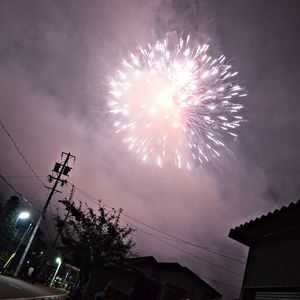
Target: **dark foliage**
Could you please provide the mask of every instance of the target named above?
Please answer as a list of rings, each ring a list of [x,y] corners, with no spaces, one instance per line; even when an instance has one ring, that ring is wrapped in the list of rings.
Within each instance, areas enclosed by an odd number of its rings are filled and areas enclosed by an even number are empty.
[[[15,196],[13,196],[8,199],[1,212],[0,219],[0,249],[3,250],[7,250],[6,248],[10,241],[14,235],[16,229],[17,215],[17,210],[19,206],[20,201],[19,197]]]
[[[80,268],[80,287],[84,286],[88,280],[94,269],[117,264],[121,262],[128,256],[133,245],[131,236],[133,229],[127,226],[120,225],[120,214],[122,210],[113,210],[109,212],[104,209],[103,205],[99,202],[97,213],[85,204],[84,208],[81,202],[78,206],[66,200],[61,201],[68,213],[68,217],[66,220],[57,215],[56,220],[56,225],[60,234],[62,246],[58,248],[62,253],[64,259]]]

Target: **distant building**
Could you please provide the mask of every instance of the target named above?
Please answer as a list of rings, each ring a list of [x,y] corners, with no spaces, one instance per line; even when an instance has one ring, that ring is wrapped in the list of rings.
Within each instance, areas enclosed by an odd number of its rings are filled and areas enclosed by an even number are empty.
[[[230,230],[229,237],[249,247],[249,251],[248,256],[240,299],[245,300],[286,299],[284,300],[295,299],[300,299],[300,200],[296,203],[292,203],[287,207],[283,206],[280,210],[276,210]]]
[[[96,292],[108,286],[109,294],[108,299],[115,300],[128,300],[126,299],[136,300],[210,300],[222,298],[221,294],[201,279],[189,269],[177,263],[160,263],[151,256],[147,257],[131,258],[126,265],[102,270],[96,270],[93,274],[86,291],[84,298],[91,299]]]

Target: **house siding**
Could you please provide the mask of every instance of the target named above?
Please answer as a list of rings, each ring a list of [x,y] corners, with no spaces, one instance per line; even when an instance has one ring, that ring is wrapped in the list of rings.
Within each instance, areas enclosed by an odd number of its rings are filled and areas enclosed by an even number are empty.
[[[300,229],[268,237],[263,240],[259,241],[252,246],[249,252],[249,256],[244,281],[244,286],[300,286]]]

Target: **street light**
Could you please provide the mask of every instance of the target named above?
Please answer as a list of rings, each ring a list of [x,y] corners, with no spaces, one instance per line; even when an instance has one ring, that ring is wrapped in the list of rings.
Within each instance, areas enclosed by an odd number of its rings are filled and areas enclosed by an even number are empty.
[[[50,284],[50,286],[52,286],[55,280],[57,274],[62,262],[62,259],[59,257],[57,257],[55,261],[58,265],[55,272]]]
[[[57,257],[55,261],[56,261],[57,264],[61,264],[62,261],[60,257]]]
[[[10,263],[14,258],[18,250],[23,242],[31,227],[31,223],[27,228],[22,237],[16,249],[11,255],[3,267],[4,270]],[[29,218],[30,217],[30,213],[27,211],[21,211],[18,216],[16,221],[17,223],[19,219],[24,220]],[[11,247],[10,245],[9,249]],[[12,245],[12,242],[11,243]]]
[[[22,220],[26,220],[30,218],[30,213],[27,211],[21,211],[18,216],[16,222],[16,228],[17,230],[17,226],[19,219]],[[22,244],[23,240],[25,237],[28,231],[30,226],[32,225],[30,224],[24,234],[22,238],[21,237],[21,242]],[[17,236],[20,230],[19,228],[18,231],[15,236]]]
[[[14,253],[13,252],[13,256],[15,256],[17,252],[23,243],[25,239],[29,233],[32,228],[33,222],[32,220],[31,222],[27,228],[27,229],[24,233]],[[31,214],[30,213],[26,211],[23,211],[18,214],[17,223],[19,219],[24,220],[25,220],[29,218]],[[17,266],[13,276],[16,277],[17,277],[18,274],[25,258],[24,252]]]
[[[26,211],[22,211],[18,216],[18,219],[25,220],[23,219],[28,219],[30,217],[30,213]]]

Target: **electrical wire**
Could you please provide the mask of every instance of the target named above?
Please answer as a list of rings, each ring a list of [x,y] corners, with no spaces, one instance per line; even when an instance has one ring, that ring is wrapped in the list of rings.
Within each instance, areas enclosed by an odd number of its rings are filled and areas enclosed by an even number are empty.
[[[159,229],[153,226],[148,224],[128,215],[123,212],[121,212],[122,215],[132,220],[155,231],[165,235],[171,238],[189,245],[194,247],[199,248],[212,254],[218,255],[242,264],[245,264],[245,262],[240,260],[233,257],[231,256],[238,256],[235,254],[229,253],[215,249],[210,249],[201,245],[185,240],[184,239],[166,232]],[[99,203],[99,200],[80,188],[78,186],[74,185],[75,187],[81,194],[95,202]],[[108,207],[108,208],[112,209],[113,207],[105,203],[101,200],[104,206]]]
[[[30,200],[26,199],[23,195],[24,194],[20,193],[14,185],[5,178],[7,177],[0,174],[0,178],[17,194],[21,199],[22,200],[27,203],[30,207],[39,212],[38,209],[34,208],[34,207]]]
[[[241,277],[242,277],[242,274],[237,273],[231,270],[219,265],[209,261],[201,257],[191,253],[187,251],[172,244],[165,240],[160,237],[158,237],[153,234],[148,232],[136,225],[123,218],[121,218],[124,222],[139,229],[141,231],[150,236],[176,249],[201,261],[223,270],[233,274],[234,275]],[[92,196],[88,198],[97,203],[99,203],[99,201],[93,197]],[[108,206],[109,210],[114,209],[111,206]],[[77,190],[78,190],[78,187],[74,185]]]
[[[153,238],[154,238],[165,244],[174,248],[181,252],[191,256],[192,257],[210,264],[212,263],[205,260],[198,256],[184,250],[172,244],[167,242],[164,240],[159,238],[152,234],[141,229],[138,230],[140,230],[146,234],[147,234]],[[219,287],[218,289],[220,289],[220,288],[227,291],[228,292],[235,294],[237,292],[230,289],[224,287],[224,286],[227,286],[230,288],[233,288],[238,290],[239,292],[240,288],[239,287],[229,284],[225,282],[219,281],[206,276],[202,274],[201,273],[201,278],[203,278],[208,281],[212,283],[211,284],[215,283],[217,285],[222,285],[223,287]],[[214,266],[220,268],[221,268],[225,271],[232,273],[232,274],[237,276],[242,277],[242,275],[234,272],[228,269],[215,264],[213,264]],[[134,226],[135,227],[136,226],[132,224],[132,226]]]
[[[123,214],[123,215],[132,220],[151,229],[161,233],[165,235],[173,238],[179,241],[187,244],[194,247],[199,248],[210,253],[218,255],[226,258],[239,263],[244,264],[245,264],[245,262],[227,255],[228,254],[224,254],[220,253],[222,251],[216,250],[212,250],[208,248],[202,246],[185,240],[181,238],[166,232],[158,229],[154,227],[136,219],[124,213]]]
[[[141,232],[175,249],[192,257],[202,262],[204,262],[215,267],[239,277],[241,277],[244,275],[235,272],[231,270],[219,265],[202,258],[202,257],[196,255],[176,246],[161,238],[151,233],[146,231],[140,227],[134,224],[123,218],[120,219],[124,221],[124,222],[133,227],[137,229]],[[213,279],[204,275],[201,275],[201,277],[205,278],[205,279],[215,283],[218,284],[224,285],[232,288],[239,289],[239,287],[223,282]],[[234,291],[227,289],[223,288],[223,289],[228,291],[229,292],[235,293]],[[92,199],[88,198],[93,201],[99,203],[96,199]],[[109,207],[110,210],[114,208]],[[78,191],[78,186],[77,189]]]
[[[2,175],[6,178],[33,178],[37,176],[34,175]],[[48,176],[44,175],[45,176],[38,175],[39,178],[44,178],[42,177],[46,178]]]
[[[222,251],[217,250],[213,250],[191,242],[161,230],[155,227],[141,221],[128,215],[121,211],[121,214],[130,219],[138,223],[151,229],[174,239],[195,247],[199,248],[213,254],[215,254],[232,260],[244,264],[244,262],[236,259],[225,254],[219,253]],[[140,228],[139,230],[152,237],[176,249],[201,261],[214,266],[223,270],[231,273],[238,276],[242,276],[242,275],[231,270],[211,262],[189,252],[174,245],[159,237]],[[37,174],[32,167],[25,157],[12,136],[7,129],[2,121],[0,119],[0,124],[2,128],[14,145],[17,151],[22,158],[25,163],[31,171],[36,179],[45,187],[45,183],[41,180],[41,176],[37,175]],[[98,202],[98,200],[86,192],[79,188],[80,187],[75,186],[77,190],[87,197],[87,196],[91,199]],[[17,191],[13,185],[12,185],[0,174],[1,179],[13,189],[18,195],[22,196],[22,194]],[[47,231],[51,236],[47,220],[45,217],[45,222]],[[103,203],[103,204],[111,209],[114,209],[110,205]],[[50,207],[51,215],[53,216],[51,209],[51,205]],[[132,226],[138,227],[137,226],[132,224]],[[130,224],[127,219],[126,222]],[[29,177],[28,175],[23,177]]]
[[[40,178],[34,170],[30,164],[27,160],[18,146],[16,142],[12,136],[7,129],[2,121],[3,120],[0,120],[0,124],[3,130],[12,142],[14,145],[17,151],[22,158],[25,163],[29,168],[33,174],[36,179],[44,186],[45,186],[45,184]]]
[[[22,198],[23,197],[21,193],[7,180],[4,176],[0,174],[0,178],[13,190],[16,194]]]
[[[226,271],[232,274],[240,277],[244,276],[231,270],[212,262],[202,258],[201,257],[189,252],[170,243],[165,240],[158,237],[153,234],[146,231],[127,221],[126,221],[128,224],[137,228],[141,231],[150,236],[172,247],[177,250],[190,256],[195,258],[196,259],[201,261],[218,268],[224,271]]]

